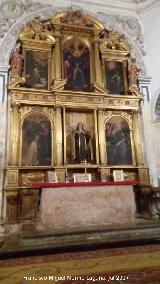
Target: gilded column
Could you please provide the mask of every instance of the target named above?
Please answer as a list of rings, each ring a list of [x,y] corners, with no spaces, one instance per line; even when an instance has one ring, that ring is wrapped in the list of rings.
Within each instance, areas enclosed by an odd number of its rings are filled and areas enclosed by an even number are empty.
[[[140,126],[139,115],[138,110],[137,112],[133,112],[133,126],[134,140],[135,152],[136,162],[138,166],[142,166],[144,165],[144,161],[143,156],[141,142],[141,138],[139,124]]]
[[[102,109],[98,109],[98,127],[99,143],[99,148],[100,162],[101,164],[105,164],[106,162],[106,147],[105,136],[104,119],[105,119],[104,114],[104,110]]]
[[[7,101],[8,103],[7,96],[7,90],[6,86],[8,83],[8,69],[9,67],[7,63],[2,67],[3,63],[0,67],[0,95],[1,93],[0,100],[0,148],[0,236],[4,234],[5,232],[5,227],[3,226],[4,222],[4,179],[5,173],[4,168],[6,164],[7,140],[6,134],[7,130]]]
[[[55,37],[56,41],[55,46],[55,58],[56,68],[55,73],[56,71],[55,78],[57,80],[61,79],[61,52],[60,39],[60,35],[59,31],[56,31]]]
[[[11,111],[11,132],[10,130],[11,135],[10,140],[11,140],[10,157],[11,161],[11,165],[18,165],[19,159],[19,151],[20,151],[19,147],[19,143],[20,127],[20,117],[19,108],[19,104],[15,103],[12,103],[11,106],[12,110]]]
[[[95,140],[96,144],[96,163],[99,164],[99,157],[98,142],[98,132],[97,117],[97,109],[94,109],[94,118],[95,132],[95,136],[96,142]]]
[[[63,149],[62,132],[62,117],[61,108],[62,107],[58,106],[56,108],[56,123],[55,127],[56,135],[56,164],[58,165],[62,165],[63,161]]]
[[[63,109],[63,145],[64,149],[63,150],[64,159],[64,163],[65,165],[67,160],[66,157],[66,111],[64,106]]]
[[[102,81],[102,75],[101,64],[99,54],[99,39],[95,39],[95,44],[94,42],[95,50],[95,71],[96,83],[100,83],[101,85]]]
[[[137,164],[136,158],[135,143],[133,132],[133,127],[131,127],[130,130],[130,136],[131,142],[132,154],[133,166],[136,166]]]

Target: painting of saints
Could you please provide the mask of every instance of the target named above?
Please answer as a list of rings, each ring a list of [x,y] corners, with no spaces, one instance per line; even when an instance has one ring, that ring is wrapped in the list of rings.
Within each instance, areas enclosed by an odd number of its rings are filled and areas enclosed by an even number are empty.
[[[51,128],[50,121],[43,115],[35,114],[31,114],[33,115],[28,115],[24,120],[23,124],[22,137],[22,166],[44,166],[51,165]]]
[[[111,61],[107,61],[105,65],[105,69],[106,83],[106,87],[110,94],[124,95],[125,93],[125,88],[123,72],[123,67],[122,62]]]
[[[64,45],[64,78],[66,78],[66,84],[65,88],[70,90],[79,91],[89,91],[90,89],[90,66],[89,51],[87,47],[84,43],[77,39],[72,39],[67,41]]]
[[[115,116],[107,120],[105,128],[106,145],[107,159],[107,163],[110,165],[131,165],[132,163],[132,151],[131,147],[130,130],[127,122],[124,118],[117,116]]]
[[[26,54],[26,73],[25,71],[26,86],[31,88],[44,89],[48,89],[48,54],[44,52],[31,51],[27,51]]]

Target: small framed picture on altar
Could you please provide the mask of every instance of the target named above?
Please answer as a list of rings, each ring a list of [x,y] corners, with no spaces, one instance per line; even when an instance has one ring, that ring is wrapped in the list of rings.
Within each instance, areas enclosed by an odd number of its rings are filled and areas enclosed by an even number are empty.
[[[124,175],[123,170],[115,170],[114,169],[113,174],[114,181],[124,181]]]
[[[58,180],[56,172],[52,171],[48,171],[47,173],[48,177],[48,182],[53,183],[59,182],[58,181]]]
[[[92,174],[81,173],[77,173],[79,174],[73,174],[74,182],[91,182],[91,178],[92,180],[91,175]]]

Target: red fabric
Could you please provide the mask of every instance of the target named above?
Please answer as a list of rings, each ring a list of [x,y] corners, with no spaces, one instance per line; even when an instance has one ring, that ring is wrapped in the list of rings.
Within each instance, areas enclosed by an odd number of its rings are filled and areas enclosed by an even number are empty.
[[[84,187],[82,186],[87,187],[98,186],[102,186],[123,185],[134,185],[139,184],[139,182],[138,180],[134,180],[130,181],[128,180],[126,181],[112,181],[102,182],[98,181],[94,182],[75,182],[77,183],[72,182],[68,183],[64,182],[50,183],[34,183],[33,182],[32,187],[37,188],[41,188],[58,187]]]

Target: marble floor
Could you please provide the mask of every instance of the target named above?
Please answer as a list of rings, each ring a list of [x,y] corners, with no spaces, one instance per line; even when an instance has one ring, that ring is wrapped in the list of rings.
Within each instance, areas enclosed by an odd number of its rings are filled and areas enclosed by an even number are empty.
[[[44,227],[37,223],[33,223],[25,222],[16,226],[18,227],[13,229],[13,225],[6,226],[6,234],[0,237],[0,254],[2,258],[12,254],[15,255],[20,253],[22,255],[27,253],[44,251],[49,250],[57,251],[71,249],[75,250],[81,247],[103,246],[108,246],[112,247],[121,244],[121,246],[125,245],[141,243],[160,243],[160,221],[158,221],[137,219],[132,222],[128,223],[109,223],[103,226],[97,226],[83,227],[83,226],[71,228],[58,229],[54,230],[50,228]]]

